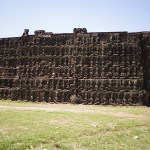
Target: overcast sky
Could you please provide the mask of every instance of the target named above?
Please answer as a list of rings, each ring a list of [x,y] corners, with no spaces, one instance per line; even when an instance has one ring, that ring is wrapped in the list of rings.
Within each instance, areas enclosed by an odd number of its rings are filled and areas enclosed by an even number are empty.
[[[30,29],[29,34],[33,34],[35,30],[45,30],[46,32],[61,33],[73,33],[73,28],[82,27],[87,28],[88,32],[98,32],[121,31],[135,32],[140,31],[150,31],[150,0],[0,0],[0,37],[12,37],[21,36],[25,28],[26,29]]]

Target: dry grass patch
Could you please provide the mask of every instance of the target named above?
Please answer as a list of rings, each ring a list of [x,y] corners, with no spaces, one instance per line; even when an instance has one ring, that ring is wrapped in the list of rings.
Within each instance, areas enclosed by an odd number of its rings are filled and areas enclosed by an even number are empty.
[[[123,149],[150,149],[150,109],[145,107],[133,107],[93,106],[78,105],[64,104],[48,104],[40,103],[36,104],[32,103],[24,103],[14,102],[0,101],[0,150],[17,150],[15,149],[23,150],[27,150],[31,149],[35,150],[48,149],[48,150],[55,149],[72,150],[76,149],[81,150],[93,150],[106,149],[110,150]]]

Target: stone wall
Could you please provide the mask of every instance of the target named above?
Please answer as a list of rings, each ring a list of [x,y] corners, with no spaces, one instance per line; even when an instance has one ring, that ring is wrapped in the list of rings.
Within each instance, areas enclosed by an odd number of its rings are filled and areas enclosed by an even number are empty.
[[[26,29],[21,37],[13,38],[0,38],[0,99],[24,100],[33,101],[44,101],[58,103],[56,102],[65,103],[70,102],[87,104],[118,105],[149,105],[150,103],[149,97],[150,85],[150,33],[148,32],[131,33],[125,32],[98,32],[88,33],[85,28],[75,28],[73,33],[65,34],[54,34],[51,32],[46,32],[42,30],[35,31],[35,35],[28,35],[29,30]]]

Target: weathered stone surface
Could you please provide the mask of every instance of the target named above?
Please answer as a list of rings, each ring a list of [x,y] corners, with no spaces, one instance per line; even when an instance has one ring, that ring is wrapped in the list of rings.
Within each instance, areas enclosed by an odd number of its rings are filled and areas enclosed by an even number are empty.
[[[65,103],[70,102],[77,103],[103,105],[150,105],[150,32],[140,32],[136,33],[120,32],[97,32],[88,33],[86,28],[75,28],[73,33],[59,34],[54,34],[51,32],[46,32],[43,30],[39,30],[35,31],[35,35],[28,35],[29,30],[25,29],[22,37],[12,38],[0,38],[0,99],[5,99],[37,101],[44,101],[54,103]]]

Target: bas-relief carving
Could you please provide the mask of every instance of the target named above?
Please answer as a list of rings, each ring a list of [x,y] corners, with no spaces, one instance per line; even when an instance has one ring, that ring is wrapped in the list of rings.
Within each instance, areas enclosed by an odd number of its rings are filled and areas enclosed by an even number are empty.
[[[73,34],[54,34],[51,32],[46,32],[43,30],[39,30],[35,31],[35,35],[29,35],[29,30],[25,29],[22,37],[14,38],[4,38],[0,39],[0,60],[1,58],[0,67],[0,98],[18,100],[17,99],[34,101],[59,102],[71,102],[70,96],[74,95],[74,102],[86,104],[109,105],[150,105],[149,96],[149,85],[150,75],[148,69],[150,62],[148,55],[149,53],[150,33],[129,33],[125,32],[107,33],[88,33],[86,28],[75,28]]]

